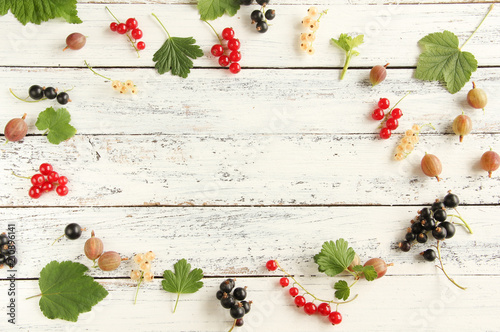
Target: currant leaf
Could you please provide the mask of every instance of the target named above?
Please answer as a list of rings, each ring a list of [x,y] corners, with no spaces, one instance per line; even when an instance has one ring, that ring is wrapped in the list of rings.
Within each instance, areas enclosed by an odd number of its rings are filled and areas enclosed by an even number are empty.
[[[203,271],[199,268],[191,270],[191,265],[184,259],[180,259],[174,266],[174,272],[169,270],[165,270],[163,275],[164,279],[162,282],[162,286],[165,291],[172,293],[177,293],[177,298],[173,313],[174,311],[174,314],[179,300],[180,294],[188,294],[196,292],[203,287],[203,282],[199,281],[203,278]]]
[[[343,239],[338,239],[336,242],[328,241],[323,244],[321,252],[314,257],[315,262],[318,264],[318,268],[320,272],[323,272],[329,276],[334,276],[344,271],[350,265],[354,258],[355,254],[354,250],[348,246],[348,242]]]
[[[44,130],[48,131],[47,138],[51,144],[59,144],[64,141],[72,137],[76,134],[76,129],[72,126],[69,123],[71,119],[70,113],[64,108],[61,108],[56,111],[53,107],[50,107],[40,113],[37,120],[35,124],[39,130]]]
[[[334,285],[334,289],[336,290],[335,295],[336,298],[344,301],[348,299],[350,295],[350,290],[349,286],[347,282],[343,280],[338,280]]]
[[[0,0],[0,16],[7,14],[8,10],[24,25],[25,25],[29,22],[36,24],[41,24],[41,22],[60,17],[64,19],[69,23],[82,23],[81,19],[77,16],[77,0]]]
[[[199,11],[201,20],[214,20],[217,18],[222,16],[226,13],[230,16],[234,16],[240,8],[240,0],[198,0],[197,7]]]

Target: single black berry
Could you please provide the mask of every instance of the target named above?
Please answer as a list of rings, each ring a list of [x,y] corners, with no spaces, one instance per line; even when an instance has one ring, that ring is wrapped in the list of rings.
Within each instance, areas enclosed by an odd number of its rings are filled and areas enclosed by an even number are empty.
[[[263,6],[266,6],[269,2],[269,0],[258,0],[256,1],[259,5]]]
[[[8,245],[4,245],[0,247],[0,254],[4,255],[6,257],[10,255],[9,252],[9,247]]]
[[[430,231],[434,229],[436,227],[436,223],[434,219],[430,218],[432,219],[426,220],[421,221],[421,223],[423,227],[426,231]]]
[[[223,308],[229,309],[233,306],[235,305],[236,301],[233,295],[229,294],[224,294],[224,295],[220,301]]]
[[[246,288],[239,287],[234,289],[233,294],[236,299],[240,301],[245,300],[247,293]]]
[[[275,17],[275,10],[271,9],[267,9],[269,10],[266,10],[265,14],[265,18],[268,20],[273,20]]]
[[[442,202],[438,200],[437,200],[432,204],[431,209],[431,211],[434,212],[438,210],[442,210],[445,206],[444,206],[443,202]]]
[[[51,87],[48,87],[44,89],[44,94],[46,98],[51,100],[56,98],[57,96],[57,92],[55,88]]]
[[[427,208],[423,208],[420,212],[420,216],[421,220],[427,219],[431,217],[431,209],[426,207]]]
[[[0,234],[0,246],[1,246],[5,245],[9,243],[9,239],[7,235],[5,234]]]
[[[442,209],[440,210],[436,210],[434,213],[434,219],[439,222],[441,222],[445,221],[447,217],[447,213],[446,210]]]
[[[263,21],[263,13],[259,10],[254,10],[251,14],[250,19],[251,17],[252,23],[257,23]]]
[[[14,256],[10,256],[5,259],[5,264],[11,268],[12,269],[17,263],[17,258]]]
[[[411,229],[414,234],[419,234],[423,232],[425,230],[420,222],[416,222],[412,224]]]
[[[62,92],[57,95],[57,102],[62,105],[64,105],[68,103],[70,99],[68,94],[66,92]]]
[[[240,327],[244,325],[244,322],[242,318],[238,319],[237,318],[235,325],[235,326]]]
[[[256,30],[260,33],[264,33],[268,31],[268,24],[264,21],[259,21],[256,26]]]
[[[439,224],[439,227],[444,228],[446,231],[446,237],[447,239],[452,238],[455,234],[455,227],[452,223],[448,222],[443,222]]]
[[[426,233],[420,233],[422,234],[418,234],[417,238],[417,242],[421,243],[425,243],[426,242],[428,238]]]
[[[245,301],[241,301],[241,303],[245,311],[245,313],[246,315],[249,311],[250,313],[251,307],[251,302],[252,304],[251,300],[250,302]]]
[[[221,300],[224,294],[224,292],[220,290],[218,292],[217,290],[216,297],[218,300]]]
[[[81,226],[75,223],[70,223],[72,224],[68,224],[65,229],[65,236],[69,239],[73,240],[77,239],[81,236],[82,232]]]
[[[409,242],[411,242],[416,239],[416,235],[414,233],[410,232],[405,235],[405,240]]]
[[[410,242],[406,241],[401,241],[403,242],[400,242],[398,246],[399,246],[399,247],[403,252],[407,252],[411,249],[411,245]]]
[[[32,99],[37,100],[39,100],[43,98],[44,94],[43,89],[41,86],[37,85],[34,85],[29,88],[29,95]]]
[[[447,234],[447,232],[445,228],[443,227],[436,227],[432,232],[433,237],[437,240],[442,240],[446,238]]]
[[[459,204],[459,199],[457,195],[453,194],[450,192],[444,197],[443,201],[444,205],[448,208],[454,208],[458,206]]]
[[[421,254],[426,261],[433,261],[437,258],[436,253],[433,249],[428,249],[421,253]]]
[[[233,279],[228,279],[224,281],[220,284],[220,289],[221,291],[229,294],[230,293],[231,293],[235,285],[235,283]]]
[[[230,314],[232,318],[237,319],[243,318],[245,314],[245,309],[244,309],[242,304],[238,302],[233,306],[230,309]]]

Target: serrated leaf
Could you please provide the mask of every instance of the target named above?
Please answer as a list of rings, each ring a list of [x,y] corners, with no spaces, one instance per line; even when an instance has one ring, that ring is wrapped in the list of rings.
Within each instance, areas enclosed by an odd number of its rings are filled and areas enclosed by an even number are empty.
[[[470,79],[471,74],[477,70],[477,61],[472,53],[466,52],[462,52],[459,48],[459,41],[457,36],[448,30],[443,32],[432,33],[419,40],[419,44],[423,46],[425,50],[420,54],[415,74],[416,78],[431,81],[444,81],[449,92],[453,94],[461,90],[462,88]]]
[[[200,20],[213,20],[224,15],[225,12],[230,16],[234,16],[240,8],[240,0],[198,0],[197,8],[200,14]]]
[[[316,262],[319,266],[319,270],[323,272],[329,276],[334,276],[344,271],[350,265],[354,258],[355,254],[354,250],[348,246],[348,242],[343,239],[338,239],[335,243],[332,241],[326,242],[323,244],[321,252],[317,255]]]
[[[364,268],[362,265],[356,265],[352,267],[353,271],[356,272],[362,272]]]
[[[376,279],[377,279],[378,275],[374,267],[375,266],[369,265],[365,266],[364,266],[362,271],[367,281],[372,281]]]
[[[41,291],[39,305],[42,312],[47,318],[52,319],[59,318],[64,320],[76,322],[80,313],[89,312],[91,308],[107,296],[108,292],[90,276],[84,274],[89,270],[85,265],[69,261],[64,261],[60,263],[56,261],[52,261],[44,267],[40,273],[39,286]]]
[[[364,35],[359,35],[353,38],[347,34],[341,33],[338,40],[331,37],[331,44],[335,45],[344,50],[346,54],[346,58],[343,70],[340,79],[343,79],[348,68],[352,58],[360,54],[355,48],[363,44],[364,40]]]
[[[44,130],[48,131],[47,138],[51,144],[58,144],[72,137],[76,134],[76,129],[68,123],[71,121],[71,117],[69,113],[65,108],[61,108],[56,111],[53,107],[50,107],[40,113],[37,120],[35,124],[38,129],[43,131]]]
[[[335,295],[336,298],[339,299],[344,300],[344,301],[348,299],[350,295],[350,289],[346,281],[342,280],[338,280],[334,285],[334,289],[336,290]]]
[[[69,23],[83,23],[78,16],[77,5],[77,0],[0,0],[0,16],[5,15],[9,9],[16,18],[24,25],[25,25],[29,22],[36,24],[41,24],[41,22],[60,17],[64,19]]]
[[[184,259],[180,259],[174,266],[174,272],[169,270],[165,270],[163,275],[164,279],[162,282],[162,286],[165,291],[178,294],[177,299],[174,310],[175,311],[180,294],[188,294],[197,292],[201,288],[203,287],[203,282],[199,281],[203,278],[203,271],[199,268],[191,270],[191,265]]]

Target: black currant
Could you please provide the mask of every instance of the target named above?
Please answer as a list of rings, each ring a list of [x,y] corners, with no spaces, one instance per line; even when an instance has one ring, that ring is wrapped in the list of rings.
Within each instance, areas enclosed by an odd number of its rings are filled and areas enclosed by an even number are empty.
[[[455,227],[452,223],[448,222],[443,222],[439,224],[439,227],[444,228],[446,231],[446,238],[452,238],[455,234]]]
[[[5,261],[6,257],[2,254],[0,254],[0,265],[2,265]]]
[[[406,241],[403,241],[399,243],[398,246],[403,252],[407,252],[411,249],[411,245],[410,242]]]
[[[427,219],[431,217],[431,209],[426,207],[421,210],[420,211],[420,216],[421,220]]]
[[[231,293],[235,285],[235,283],[233,279],[228,279],[224,281],[220,284],[220,289],[221,291],[229,294],[230,293]]]
[[[421,243],[425,243],[426,242],[428,238],[426,233],[422,233],[417,236],[417,242]]]
[[[421,254],[426,261],[433,261],[437,258],[436,253],[433,249],[428,249],[421,253]]]
[[[5,259],[5,264],[11,268],[11,269],[16,266],[17,262],[17,258],[14,256],[10,256]]]
[[[245,288],[239,287],[234,289],[233,294],[236,299],[240,301],[245,300],[245,299],[247,295],[246,286]]]
[[[427,220],[423,220],[421,223],[423,227],[426,231],[430,231],[434,229],[436,227],[436,223],[434,219],[430,218],[432,219]]]
[[[228,309],[235,305],[236,301],[233,295],[229,294],[224,294],[220,302],[221,302],[222,307]]]
[[[244,322],[242,318],[238,319],[237,318],[235,325],[235,326],[240,327],[244,325]]]
[[[67,104],[70,100],[69,96],[66,92],[62,92],[57,95],[57,102],[62,105],[63,105]]]
[[[434,212],[438,210],[442,210],[445,207],[443,203],[438,200],[437,200],[432,204],[431,211]]]
[[[266,6],[269,2],[269,0],[258,0],[256,1],[259,5],[263,6]]]
[[[7,235],[5,234],[0,234],[0,246],[2,246],[8,244],[10,240],[9,239]]]
[[[259,21],[256,26],[256,30],[260,33],[264,33],[268,31],[268,24],[264,21]]]
[[[251,14],[250,19],[251,17],[252,23],[257,23],[263,21],[263,15],[261,11],[259,10],[254,10]]]
[[[232,318],[237,319],[243,318],[245,314],[245,309],[244,309],[242,304],[238,302],[230,308],[230,314]]]
[[[57,92],[55,88],[51,87],[48,87],[44,89],[44,94],[46,98],[51,100],[56,98],[57,96]]]
[[[82,232],[81,226],[75,223],[70,223],[72,224],[68,224],[65,229],[65,236],[69,239],[73,240],[77,239],[81,236]]]
[[[405,236],[405,240],[409,242],[411,242],[415,240],[416,239],[416,235],[414,233],[410,232],[408,232]]]
[[[442,240],[446,238],[447,234],[446,228],[438,226],[432,232],[433,237],[437,240]]]
[[[251,311],[251,306],[252,302],[251,301],[249,302],[245,301],[241,301],[241,303],[245,311],[245,315],[246,314]]]
[[[416,222],[412,224],[411,229],[414,234],[419,234],[423,232],[425,230],[420,222]]]
[[[2,246],[1,246],[0,250],[0,254],[4,255],[5,257],[9,256],[9,247],[8,245],[4,245]]]
[[[32,99],[37,100],[39,100],[43,98],[44,94],[43,89],[41,86],[37,85],[34,85],[29,88],[29,95]]]
[[[438,210],[434,211],[434,219],[439,222],[442,222],[446,220],[447,216],[447,214],[446,210],[442,209],[440,210]]]
[[[221,300],[224,294],[224,292],[220,290],[218,292],[217,290],[216,297],[218,300]]]
[[[269,10],[266,10],[265,14],[265,18],[268,20],[273,20],[275,17],[275,10],[271,9],[267,9]]]
[[[249,5],[251,4],[253,0],[240,0],[240,4],[243,5]]]
[[[448,208],[454,208],[458,206],[459,204],[459,200],[458,196],[450,192],[444,197],[443,201],[444,205]]]

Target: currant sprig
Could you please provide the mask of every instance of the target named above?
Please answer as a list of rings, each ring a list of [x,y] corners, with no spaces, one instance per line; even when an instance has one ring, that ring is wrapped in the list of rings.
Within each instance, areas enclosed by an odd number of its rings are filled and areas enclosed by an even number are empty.
[[[385,115],[381,123],[378,128],[379,129],[381,129],[385,127],[388,119],[391,117],[393,111],[399,103],[411,93],[411,91],[409,91],[393,105]]]
[[[128,80],[124,82],[117,80],[113,80],[110,78],[105,76],[98,73],[88,64],[86,60],[84,60],[84,62],[88,69],[92,71],[95,75],[99,76],[111,82],[112,87],[115,91],[119,91],[122,95],[128,92],[129,89],[132,94],[136,94],[138,93],[138,89],[137,88],[134,84],[132,80]]]
[[[414,124],[411,129],[408,129],[405,133],[404,137],[401,140],[399,144],[396,148],[395,156],[395,160],[400,161],[408,157],[414,149],[415,145],[419,142],[419,136],[423,128],[430,127],[435,130],[435,127],[430,123],[421,125]]]
[[[133,47],[137,53],[138,57],[140,57],[139,49],[136,46],[131,36],[127,33],[128,31],[127,29],[124,34],[126,34],[126,35]],[[106,5],[106,9],[116,21],[119,25],[122,24],[118,19],[111,11]],[[141,37],[137,38],[135,39],[141,39],[139,38]],[[142,38],[142,34],[141,32],[141,36]],[[141,48],[143,49],[142,46]],[[141,45],[143,45],[142,43]],[[145,47],[145,44],[144,45]]]

